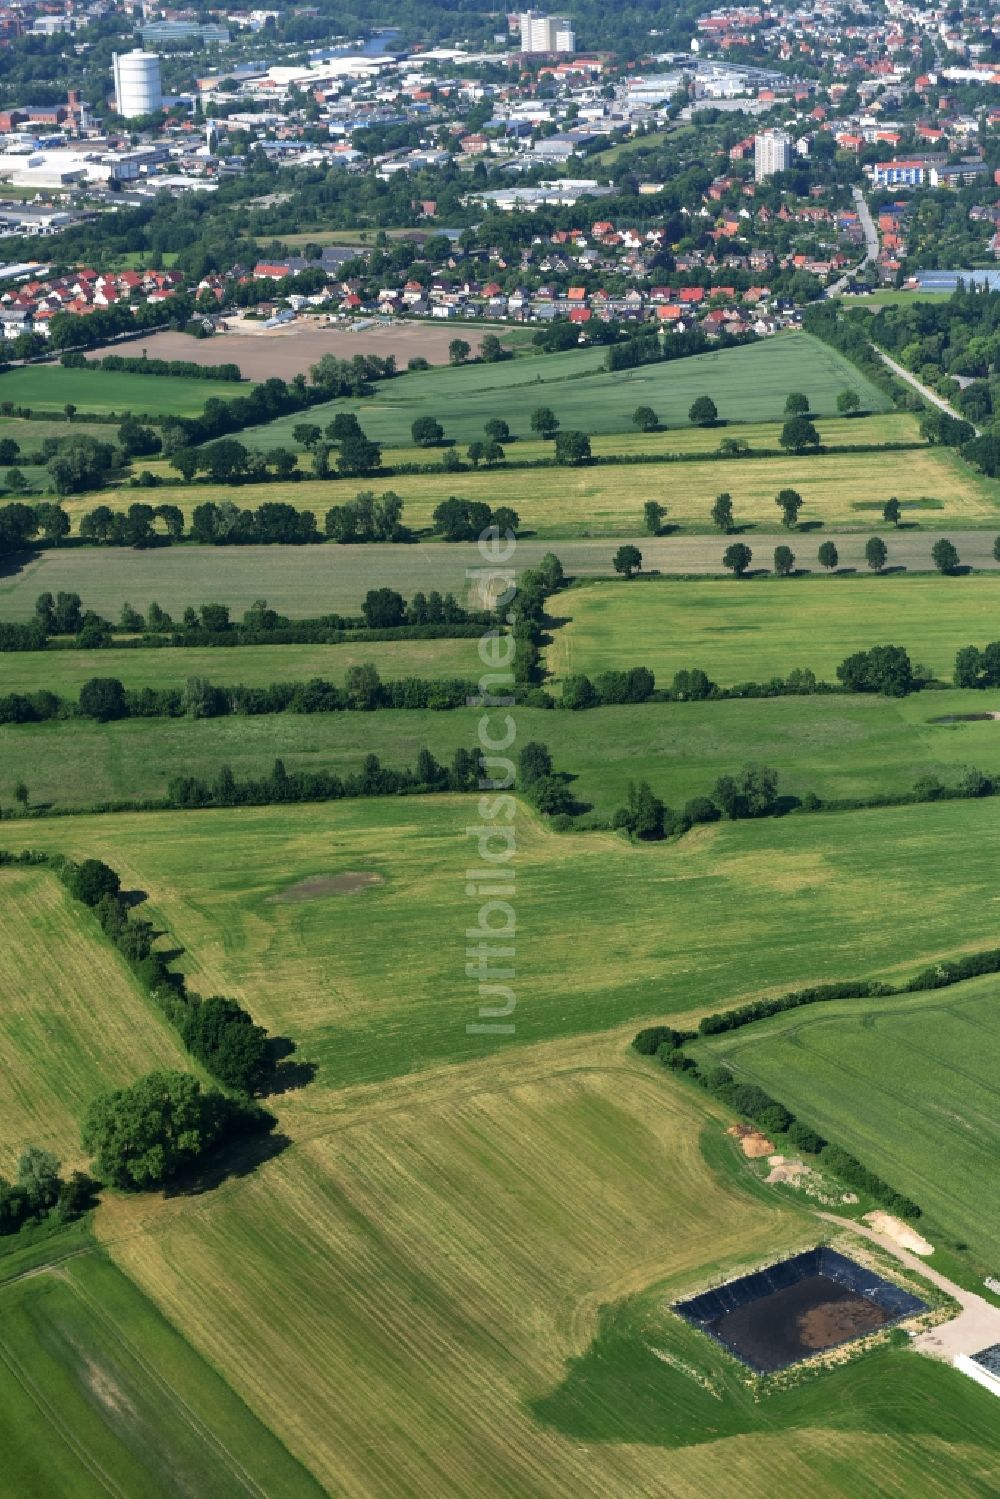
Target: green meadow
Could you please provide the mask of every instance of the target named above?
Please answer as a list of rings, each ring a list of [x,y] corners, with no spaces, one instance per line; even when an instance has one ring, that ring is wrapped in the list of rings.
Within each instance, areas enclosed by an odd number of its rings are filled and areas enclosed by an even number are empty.
[[[924,774],[955,785],[968,765],[1000,777],[1000,723],[992,721],[937,724],[933,718],[981,711],[984,694],[954,690],[916,695],[901,701],[872,696],[814,696],[610,707],[578,713],[518,708],[518,744],[539,741],[549,746],[557,769],[572,776],[571,791],[589,820],[607,820],[625,800],[629,781],[645,779],[672,808],[710,791],[715,779],[752,760],[778,769],[782,795],[863,798],[905,793]],[[446,764],[457,749],[475,747],[479,709],[420,710],[132,720],[101,725],[88,718],[34,725],[0,725],[0,806],[12,806],[14,785],[24,780],[35,804],[78,809],[100,803],[163,797],[172,776],[189,773],[213,781],[225,764],[240,778],[260,777],[281,756],[289,770],[327,770],[341,775],[360,770],[366,754],[375,753],[386,766],[412,766],[424,746]],[[246,680],[241,661],[254,649],[197,653],[213,657],[198,674],[218,683]],[[280,647],[290,664],[261,674],[264,683],[308,676],[297,647]],[[379,661],[385,677],[403,674],[402,657],[383,661],[365,646],[359,659]],[[320,673],[335,680],[344,668],[340,663],[320,662]],[[184,652],[118,652],[117,657],[168,656]],[[455,661],[454,674],[473,676],[475,663]],[[355,648],[326,647],[332,653]]]
[[[883,411],[889,404],[884,395],[832,349],[802,332],[792,332],[740,348],[712,351],[692,358],[609,373],[604,368],[606,350],[596,347],[525,360],[442,368],[406,374],[379,384],[373,397],[348,402],[338,401],[248,432],[244,440],[260,446],[293,445],[292,428],[302,420],[325,425],[339,410],[354,410],[368,436],[395,448],[409,444],[411,423],[419,416],[432,415],[443,425],[446,437],[464,443],[483,436],[483,424],[494,416],[506,419],[516,437],[531,437],[530,414],[541,405],[551,406],[563,428],[603,433],[632,431],[632,413],[638,405],[651,405],[665,426],[686,426],[688,409],[697,395],[711,395],[724,422],[779,420],[789,391],[805,391],[816,415],[834,415],[838,392],[848,387],[857,391],[866,410]]]
[[[157,418],[169,415],[188,416],[198,414],[210,397],[229,401],[251,389],[247,384],[182,377],[137,376],[123,371],[84,370],[65,368],[57,364],[35,364],[9,370],[0,375],[0,399],[36,411],[60,411],[68,403],[75,405],[83,418],[88,413],[130,413]],[[128,344],[127,352],[135,355],[136,347]]]
[[[116,677],[128,688],[182,688],[190,678],[205,678],[218,685],[266,686],[278,682],[305,680],[317,677],[342,684],[349,668],[364,663],[374,664],[385,680],[406,677],[477,679],[481,669],[475,639],[378,641],[308,646],[251,646],[235,648],[112,648],[89,651],[70,649],[6,654],[0,664],[0,678],[4,692],[27,693],[41,688],[75,698],[82,684],[94,677]]]
[[[555,834],[524,806],[518,811],[518,879],[525,929],[518,941],[518,974],[526,999],[517,1016],[517,1044],[605,1029],[647,1016],[728,1004],[766,988],[907,969],[935,956],[996,941],[991,893],[1000,843],[1000,803],[990,800],[715,824],[667,846],[632,848],[610,833]],[[148,891],[151,913],[177,941],[199,992],[235,992],[273,1032],[300,1037],[304,1056],[319,1063],[321,1087],[390,1077],[443,1061],[480,1056],[505,1043],[463,1030],[476,1001],[464,971],[467,917],[456,897],[475,847],[466,834],[472,803],[439,796],[248,809],[116,815],[113,820],[68,817],[9,827],[5,839],[80,854],[103,850],[130,887]],[[304,878],[370,870],[383,880],[362,892],[310,900],[280,898]],[[406,954],[406,1002],[399,998],[399,954]]]
[[[291,1499],[321,1499],[322,1489],[187,1342],[94,1244],[83,1253],[12,1283],[0,1285],[0,1395],[4,1409],[3,1486],[11,1496],[45,1495],[60,1499],[107,1499],[108,1495],[163,1499],[188,1499],[196,1493],[231,1499],[280,1494]]]
[[[701,668],[722,685],[783,677],[796,668],[811,668],[820,680],[835,681],[836,666],[849,654],[879,644],[899,644],[936,676],[951,681],[956,649],[969,644],[983,645],[1000,635],[1000,577],[981,575],[963,577],[843,576],[826,577],[594,582],[561,595],[554,608],[565,623],[555,630],[547,655],[548,670],[558,679],[577,672],[592,674],[615,667],[645,664],[666,684],[679,669]],[[992,706],[983,693],[983,709]]]
[[[849,1149],[921,1206],[927,1217],[926,1234],[946,1233],[950,1241],[966,1241],[983,1264],[994,1267],[1000,1219],[1000,1195],[996,1188],[995,1160],[1000,1143],[1000,983],[993,977],[966,982],[951,989],[877,1000],[835,1002],[788,1013],[704,1043],[713,1057],[766,1088],[823,1133]]]

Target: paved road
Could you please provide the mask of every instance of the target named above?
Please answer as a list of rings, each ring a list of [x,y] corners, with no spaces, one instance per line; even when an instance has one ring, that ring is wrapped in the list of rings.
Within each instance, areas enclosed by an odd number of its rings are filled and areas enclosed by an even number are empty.
[[[850,280],[869,264],[877,261],[879,252],[879,242],[878,233],[862,191],[859,187],[854,187],[852,191],[856,207],[865,237],[865,254],[858,266],[838,279],[827,291],[827,297],[834,297],[843,294]]]
[[[929,1266],[919,1257],[897,1244],[895,1240],[862,1224],[821,1211],[818,1216],[840,1227],[849,1229],[887,1250],[909,1269],[919,1274],[958,1303],[961,1308],[961,1312],[949,1321],[918,1334],[912,1343],[916,1349],[930,1356],[951,1362],[957,1354],[972,1354],[1000,1341],[1000,1310],[978,1294],[967,1291]]]
[[[912,373],[880,349],[873,345],[882,360],[892,372],[907,383],[920,394],[923,399],[948,414],[961,420],[965,420],[958,411],[936,392],[922,382]],[[980,435],[980,429],[974,427],[977,436]]]

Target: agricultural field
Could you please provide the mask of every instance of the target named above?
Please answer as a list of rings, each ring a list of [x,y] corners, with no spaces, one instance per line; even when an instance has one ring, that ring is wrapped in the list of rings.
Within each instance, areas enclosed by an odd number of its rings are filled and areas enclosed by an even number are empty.
[[[906,792],[924,774],[955,785],[968,765],[1000,777],[1000,724],[990,721],[933,723],[934,718],[981,712],[992,696],[951,690],[894,701],[876,697],[794,697],[709,703],[646,704],[568,713],[518,708],[518,739],[548,744],[558,770],[572,776],[571,790],[587,821],[606,820],[625,802],[629,781],[647,780],[662,799],[679,811],[691,797],[707,794],[719,775],[731,773],[747,761],[770,764],[779,772],[781,795],[801,798],[811,791],[824,798],[868,798]],[[370,752],[388,766],[412,766],[425,746],[442,762],[475,744],[479,709],[442,711],[429,710],[130,721],[102,725],[87,719],[0,728],[0,805],[10,805],[14,785],[23,780],[36,803],[79,809],[101,803],[164,797],[170,779],[181,772],[213,781],[227,764],[238,778],[258,778],[281,756],[289,771],[358,772]],[[241,652],[217,651],[205,674],[215,682],[240,675]],[[385,674],[402,672],[399,660]],[[297,648],[282,648],[293,659]]]
[[[463,443],[482,437],[484,421],[502,416],[518,438],[531,437],[530,414],[541,405],[551,406],[563,428],[583,430],[592,434],[633,431],[632,415],[638,404],[651,405],[665,427],[687,426],[689,408],[696,395],[711,395],[724,422],[776,421],[781,417],[789,391],[805,391],[816,415],[828,416],[836,412],[836,396],[847,386],[857,391],[865,409],[878,412],[888,408],[887,398],[832,349],[804,333],[793,332],[740,348],[713,351],[692,358],[610,373],[604,367],[606,350],[596,346],[537,358],[412,373],[379,384],[373,397],[315,407],[304,417],[282,418],[263,429],[251,429],[244,438],[249,444],[294,446],[291,429],[302,419],[324,424],[340,410],[354,410],[368,436],[393,448],[408,444],[413,419],[430,414],[442,423],[447,437]]]
[[[0,1288],[0,1396],[4,1411],[4,1486],[11,1495],[43,1494],[78,1499],[105,1499],[109,1495],[142,1495],[144,1499],[181,1499],[199,1492],[223,1499],[262,1499],[279,1493],[289,1499],[321,1499],[323,1491],[222,1380],[95,1245]]]
[[[275,682],[305,681],[317,676],[342,685],[349,667],[365,663],[374,664],[385,680],[406,677],[477,679],[481,669],[475,639],[447,639],[441,640],[371,641],[330,645],[282,646],[256,646],[233,648],[102,649],[97,651],[53,650],[9,654],[3,661],[1,679],[4,692],[29,692],[41,688],[74,698],[84,682],[96,676],[117,677],[128,688],[182,688],[191,677],[207,679],[218,685],[267,686]]]
[[[546,665],[557,679],[576,672],[592,674],[613,667],[645,664],[666,684],[677,670],[698,667],[721,685],[783,677],[796,668],[811,668],[821,680],[835,681],[836,666],[849,654],[879,644],[899,644],[937,677],[951,681],[956,649],[967,644],[986,645],[1000,619],[1000,578],[979,574],[964,578],[876,576],[793,579],[770,578],[586,584],[559,597],[559,615],[566,622],[554,631]]]
[[[116,620],[125,601],[144,611],[153,600],[175,615],[209,600],[228,603],[236,618],[263,595],[278,610],[294,618],[328,612],[358,613],[367,590],[385,585],[396,589],[409,599],[416,590],[451,591],[462,601],[469,591],[468,570],[483,565],[475,544],[430,542],[407,545],[375,544],[358,547],[316,546],[165,547],[142,550],[91,547],[48,549],[0,564],[0,619],[28,619],[40,591],[80,593],[85,606]],[[634,531],[624,537],[640,546],[646,572],[720,575],[727,539],[717,535],[651,538]],[[557,553],[569,576],[610,579],[616,542],[593,540],[544,541],[527,539],[518,541],[517,567],[534,567],[549,550]],[[902,530],[891,537],[891,565],[928,572],[934,532]],[[963,563],[990,572],[999,569],[992,552],[997,530],[947,532],[960,548]],[[839,533],[836,542],[842,566],[867,573],[864,552],[867,533]],[[773,532],[748,538],[769,562],[774,546],[789,542],[788,533]],[[821,574],[814,550],[804,551],[799,543],[797,565]]]
[[[995,1188],[995,1161],[1000,1138],[997,1107],[1000,1100],[1000,1020],[997,1005],[1000,983],[993,977],[969,981],[953,989],[875,1000],[837,1002],[789,1013],[705,1043],[713,1056],[772,1091],[823,1133],[843,1144],[920,1203],[927,1217],[927,1232],[965,1241],[993,1273],[1000,1220],[1000,1203]]]
[[[668,1490],[679,1499],[806,1492],[825,1498],[872,1493],[941,1499],[959,1489],[986,1499],[998,1442],[988,1399],[953,1371],[891,1349],[827,1373],[824,1379],[754,1401],[717,1351],[678,1325],[665,1306],[682,1289],[815,1240],[809,1218],[790,1205],[752,1197],[706,1163],[705,1147],[723,1128],[698,1099],[605,1042],[544,1047],[419,1078],[409,1088],[347,1090],[331,1115],[310,1114],[310,1136],[248,1178],[226,1184],[207,1212],[192,1214],[176,1201],[155,1204],[138,1231],[119,1203],[102,1212],[97,1229],[114,1259],[311,1469],[328,1493],[450,1497],[598,1495],[619,1499]],[[614,1343],[614,1363],[604,1362],[609,1339],[638,1303],[645,1315]]]
[[[153,1066],[178,1067],[188,1060],[174,1032],[154,1009],[102,935],[95,919],[67,895],[53,873],[42,869],[0,868],[0,1034],[5,1070],[4,1102],[0,1114],[0,1174],[9,1173],[26,1143],[52,1149],[69,1165],[84,1165],[79,1139],[79,1121],[90,1099],[103,1088],[121,1086]],[[4,828],[3,846],[21,849],[27,828]]]
[[[781,488],[794,487],[803,497],[799,532],[789,539],[801,550],[815,528],[885,529],[881,511],[891,495],[900,498],[906,523],[918,522],[923,527],[998,526],[1000,482],[979,477],[952,451],[930,446],[910,451],[857,452],[739,460],[716,458],[674,464],[658,462],[527,469],[499,467],[461,473],[384,474],[334,482],[305,477],[297,482],[231,486],[206,484],[174,485],[156,494],[180,508],[188,520],[197,504],[233,500],[247,509],[276,500],[314,511],[321,526],[326,509],[354,496],[358,489],[393,490],[404,500],[403,522],[413,530],[431,532],[435,506],[451,496],[515,508],[525,533],[543,539],[632,536],[642,529],[644,502],[656,498],[666,509],[666,525],[689,532],[712,532],[710,513],[716,495],[725,490],[732,494],[736,522],[753,536],[755,530],[771,531],[781,520],[774,498]],[[97,502],[92,494],[63,501],[74,527]],[[127,508],[136,491],[120,489],[101,497],[115,508]]]
[[[630,847],[611,833],[556,834],[525,806],[517,814],[517,883],[525,927],[517,942],[517,974],[525,1001],[517,1013],[517,1045],[587,1033],[647,1017],[718,1007],[764,989],[866,974],[894,974],[958,949],[995,942],[992,896],[1000,837],[1000,802],[986,800],[717,824],[699,829],[676,845]],[[150,916],[175,938],[198,991],[234,993],[276,1034],[295,1036],[320,1073],[302,1099],[311,1106],[329,1090],[493,1052],[511,1041],[464,1032],[477,1001],[464,971],[466,913],[455,908],[469,858],[469,803],[462,797],[439,796],[194,812],[118,814],[112,819],[65,817],[30,824],[31,845],[79,855],[101,850],[130,886],[148,892]],[[307,899],[300,882],[348,872],[380,875],[368,888]],[[400,997],[400,953],[406,954],[405,999]],[[579,939],[589,929],[601,933],[598,945]]]
[[[61,411],[67,403],[75,404],[83,418],[88,413],[130,413],[157,419],[169,415],[186,416],[197,415],[210,397],[229,401],[249,390],[249,385],[178,377],[137,376],[121,371],[83,370],[65,368],[57,364],[35,364],[8,370],[0,376],[0,399],[38,411]],[[136,353],[136,347],[130,344],[116,347],[115,352]]]

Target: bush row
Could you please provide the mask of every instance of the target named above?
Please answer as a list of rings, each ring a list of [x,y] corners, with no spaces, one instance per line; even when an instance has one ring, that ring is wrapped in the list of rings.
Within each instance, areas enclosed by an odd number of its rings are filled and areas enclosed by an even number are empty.
[[[900,1193],[843,1148],[825,1140],[818,1132],[756,1084],[737,1082],[728,1067],[714,1065],[705,1070],[683,1049],[683,1043],[692,1039],[690,1033],[678,1032],[668,1027],[653,1027],[639,1032],[632,1044],[643,1055],[655,1055],[662,1065],[689,1078],[769,1136],[784,1134],[797,1149],[817,1156],[822,1164],[843,1183],[869,1196],[896,1214],[913,1219],[921,1216],[921,1208],[912,1200]]]

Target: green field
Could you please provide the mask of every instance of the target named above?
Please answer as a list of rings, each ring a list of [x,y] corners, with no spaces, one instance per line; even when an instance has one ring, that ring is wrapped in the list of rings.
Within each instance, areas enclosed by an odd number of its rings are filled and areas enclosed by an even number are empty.
[[[243,440],[261,445],[293,445],[292,428],[303,419],[323,425],[342,409],[355,410],[368,436],[397,448],[410,442],[410,425],[417,416],[432,415],[442,423],[447,437],[466,443],[483,435],[483,422],[497,416],[507,420],[515,436],[531,437],[530,415],[539,405],[551,406],[564,428],[599,433],[632,431],[632,413],[639,404],[652,406],[664,425],[686,426],[688,409],[697,394],[714,398],[721,419],[734,422],[773,421],[781,417],[786,396],[792,390],[805,391],[816,414],[829,416],[836,411],[836,397],[846,386],[857,390],[866,409],[882,412],[889,404],[885,396],[831,348],[798,331],[735,349],[715,351],[691,358],[611,373],[604,371],[605,350],[597,346],[533,359],[444,368],[404,375],[380,384],[374,397],[316,407],[304,416],[282,418],[265,428],[250,429]]]
[[[795,487],[804,499],[800,523],[812,526],[886,530],[881,511],[889,496],[899,497],[908,524],[916,521],[924,528],[997,525],[1000,482],[976,475],[954,452],[935,446],[906,451],[855,452],[741,460],[706,457],[704,461],[615,463],[570,468],[553,465],[536,469],[509,467],[449,474],[444,471],[333,482],[308,477],[287,484],[177,485],[159,492],[189,518],[199,503],[235,501],[245,509],[278,500],[315,513],[321,528],[327,508],[352,498],[359,488],[392,489],[404,500],[403,522],[412,529],[431,531],[435,506],[452,496],[515,508],[524,533],[547,539],[599,536],[622,537],[642,533],[644,501],[655,498],[665,507],[667,524],[691,532],[714,532],[709,513],[716,495],[725,490],[732,494],[736,521],[743,527],[772,532],[782,520],[774,499],[780,488]],[[94,495],[66,499],[62,504],[76,527],[81,516],[94,508]],[[136,492],[122,487],[102,497],[115,508],[126,509]],[[816,555],[809,531],[801,530],[789,537],[794,549]]]
[[[932,1240],[939,1231],[967,1243],[986,1265],[994,1268],[1000,1219],[995,1163],[1000,1141],[1000,983],[992,976],[946,990],[881,1000],[838,1002],[780,1016],[706,1043],[714,1057],[759,1082],[825,1134],[841,1143],[920,1204],[928,1218],[926,1232]]]
[[[192,677],[205,678],[218,685],[267,686],[276,682],[302,681],[317,677],[342,684],[350,666],[371,662],[386,680],[407,677],[477,679],[481,669],[475,639],[445,639],[366,642],[307,646],[257,646],[234,648],[101,649],[96,651],[52,650],[41,652],[9,653],[2,660],[3,691],[25,693],[43,688],[70,697],[76,697],[82,684],[95,676],[119,678],[127,688],[182,687]]]
[[[53,873],[37,869],[0,869],[0,1041],[4,1058],[5,1084],[0,1119],[0,1171],[9,1172],[27,1143],[51,1149],[72,1165],[84,1165],[79,1139],[79,1121],[90,1099],[103,1088],[121,1086],[152,1066],[181,1067],[189,1062],[178,1039],[130,975],[124,963],[105,940],[93,916],[69,898]],[[4,828],[3,847],[23,845],[12,828]],[[107,840],[96,827],[97,849],[106,849]]]
[[[713,825],[671,846],[630,848],[612,833],[555,835],[526,808],[518,810],[518,884],[524,915],[516,968],[525,999],[517,1017],[517,1044],[605,1029],[645,1016],[733,1002],[760,989],[913,967],[923,959],[996,940],[991,893],[1000,838],[1000,802],[989,800]],[[235,992],[273,1032],[300,1037],[305,1055],[321,1065],[318,1089],[403,1074],[440,1062],[483,1055],[511,1043],[463,1031],[476,1000],[464,971],[466,913],[455,905],[472,846],[465,836],[471,803],[440,796],[237,810],[117,815],[113,821],[68,817],[24,825],[32,845],[78,854],[100,849],[130,886],[149,892],[151,914],[176,939],[199,992]],[[385,882],[360,894],[302,901],[272,899],[306,877],[358,870],[379,873]],[[406,954],[406,1001],[400,1001],[399,954]],[[612,920],[607,909],[607,889],[617,890]]]
[[[88,413],[132,413],[154,419],[170,415],[197,415],[210,397],[230,401],[252,388],[245,383],[221,382],[183,377],[136,376],[122,371],[76,370],[53,364],[22,366],[0,375],[0,399],[37,411],[60,410],[68,403],[76,405],[83,417]],[[136,348],[130,344],[125,350],[135,356]]]
[[[821,680],[835,681],[836,666],[849,654],[878,644],[897,643],[940,678],[951,681],[956,649],[969,643],[981,646],[1000,634],[1000,577],[975,575],[967,578],[846,576],[823,578],[594,583],[559,596],[558,614],[568,621],[554,632],[547,665],[557,679],[576,672],[595,673],[614,667],[645,664],[666,684],[678,669],[698,667],[722,685],[786,676],[793,668],[811,668]],[[983,694],[983,709],[992,707]]]
[[[45,1495],[55,1499],[106,1499],[110,1495],[152,1499],[189,1499],[196,1494],[228,1499],[265,1499],[278,1493],[291,1499],[319,1499],[323,1491],[224,1382],[97,1247],[0,1289],[0,1396],[4,1412],[4,1491],[13,1496]]]
[[[811,791],[825,798],[886,796],[909,790],[920,776],[932,774],[953,785],[969,764],[1000,778],[1000,724],[990,721],[932,725],[931,717],[982,711],[983,693],[949,691],[895,700],[878,697],[798,697],[706,703],[651,704],[568,713],[518,708],[518,741],[547,743],[559,770],[571,774],[573,795],[594,820],[607,820],[625,800],[629,780],[646,779],[669,805],[679,810],[690,797],[708,793],[717,777],[753,760],[778,769],[782,794],[800,798]],[[180,772],[214,780],[225,764],[240,778],[260,777],[280,755],[289,770],[325,770],[343,775],[360,770],[366,754],[375,753],[385,765],[412,766],[424,746],[446,764],[457,749],[475,745],[479,710],[241,716],[212,719],[134,720],[104,725],[84,719],[38,725],[0,727],[0,805],[11,806],[14,785],[24,780],[35,803],[68,808],[165,796],[169,780]],[[241,653],[218,652],[234,681],[241,678]],[[209,662],[208,679],[223,680]]]

